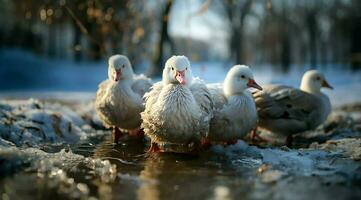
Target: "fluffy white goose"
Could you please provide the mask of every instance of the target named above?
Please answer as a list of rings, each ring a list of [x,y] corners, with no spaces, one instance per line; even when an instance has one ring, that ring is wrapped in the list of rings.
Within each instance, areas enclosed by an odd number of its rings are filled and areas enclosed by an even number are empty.
[[[261,90],[263,89],[255,82],[251,69],[247,66],[243,65],[234,65],[229,71],[224,81],[223,86],[219,84],[210,84],[208,87],[211,93],[215,106],[213,114],[214,115],[211,121],[209,134],[207,139],[211,142],[226,142],[230,144],[234,143],[237,139],[241,139],[257,126],[257,112],[255,103],[251,93],[247,88],[252,87]]]
[[[120,55],[112,55],[108,61],[108,79],[103,81],[99,86],[96,96],[95,104],[96,110],[105,127],[109,128],[113,127],[113,140],[116,144],[119,138],[125,131],[132,135],[136,134],[140,134],[140,129],[141,121],[140,114],[144,109],[143,95],[150,90],[151,82],[148,78],[143,75],[135,75],[130,62],[126,56]]]
[[[300,89],[279,85],[273,85],[263,86],[264,90],[256,92],[253,95],[255,99],[259,117],[259,126],[276,134],[279,134],[287,136],[286,142],[287,146],[292,144],[292,135],[298,133],[315,128],[326,120],[331,110],[331,105],[328,97],[320,91],[322,87],[333,89],[326,80],[323,74],[315,70],[308,70],[303,76]]]
[[[213,103],[206,85],[199,78],[193,78],[189,61],[186,56],[173,56],[166,61],[163,71],[162,81],[157,83],[152,87],[151,91],[145,94],[145,111],[141,113],[142,119],[142,126],[146,135],[150,137],[152,142],[149,152],[163,151],[183,153],[191,152],[197,149],[202,139],[206,137],[209,129],[209,122],[212,116]]]

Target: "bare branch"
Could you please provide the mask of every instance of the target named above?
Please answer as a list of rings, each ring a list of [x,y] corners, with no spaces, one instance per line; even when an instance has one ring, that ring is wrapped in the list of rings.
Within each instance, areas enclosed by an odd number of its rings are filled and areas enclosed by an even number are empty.
[[[83,24],[79,19],[69,7],[65,5],[66,6],[64,6],[67,11],[71,17],[75,22],[81,31],[87,38],[89,41],[99,46],[100,50],[100,54],[104,56],[106,53],[105,49],[102,43],[98,41],[93,37],[89,34],[89,32]]]

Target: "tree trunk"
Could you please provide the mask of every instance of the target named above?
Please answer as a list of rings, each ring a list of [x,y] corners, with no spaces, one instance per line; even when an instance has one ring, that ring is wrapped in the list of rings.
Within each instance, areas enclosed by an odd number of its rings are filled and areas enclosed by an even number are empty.
[[[80,29],[76,26],[75,22],[71,23],[73,24],[73,29],[74,33],[73,44],[74,60],[76,61],[80,61],[81,59],[81,55],[82,49],[79,49],[79,48],[81,44],[81,33]]]
[[[235,43],[235,48],[234,50],[235,54],[235,58],[236,64],[242,64],[240,63],[244,62],[243,49],[243,40],[242,42],[243,36],[243,29],[242,27],[241,29],[242,25],[236,32],[235,38],[236,36]]]
[[[286,30],[283,34],[282,39],[282,45],[281,58],[281,62],[282,70],[283,72],[287,72],[289,70],[290,66],[290,42],[289,38],[288,33]]]
[[[234,3],[236,2],[231,1],[225,2],[226,4],[225,6],[227,15],[229,19],[230,23],[232,27],[230,28],[232,29],[229,46],[230,50],[230,56],[231,60],[233,60],[238,64],[243,63],[245,62],[244,58],[243,45],[243,34],[244,22],[246,17],[250,10],[253,0],[248,0],[240,6],[240,7]]]
[[[150,75],[154,76],[158,76],[161,75],[164,63],[164,46],[168,43],[173,50],[174,46],[172,42],[168,32],[169,16],[173,2],[172,0],[168,0],[164,9],[161,16],[161,33],[157,46],[155,53],[153,58],[152,65],[150,72]]]
[[[316,14],[312,11],[308,13],[307,14],[306,18],[307,22],[309,39],[310,63],[313,68],[317,63],[317,49],[316,42],[317,27]]]
[[[282,32],[281,37],[281,67],[283,72],[287,72],[289,70],[290,66],[290,53],[291,55],[290,48],[291,50],[290,45],[289,28],[290,24],[288,21],[285,6],[283,8],[282,15],[282,19],[281,19],[283,24],[281,30]]]
[[[359,33],[360,35],[361,29],[361,17],[354,19],[355,23],[351,23],[356,25],[355,26],[351,28],[351,64],[353,69],[360,69],[361,67],[361,39]]]
[[[55,37],[55,30],[54,25],[48,25],[48,56],[50,57],[54,57],[55,55],[56,42]]]

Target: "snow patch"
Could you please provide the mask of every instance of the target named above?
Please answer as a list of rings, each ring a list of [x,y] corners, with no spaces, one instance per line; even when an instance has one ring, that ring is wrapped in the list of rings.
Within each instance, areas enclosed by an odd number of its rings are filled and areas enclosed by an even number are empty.
[[[287,174],[309,176],[318,175],[322,176],[329,175],[339,172],[351,176],[354,171],[357,170],[357,165],[352,165],[352,161],[346,161],[351,165],[346,165],[342,162],[332,162],[337,158],[342,158],[340,152],[328,152],[323,150],[313,149],[288,149],[287,147],[279,149],[280,148],[259,148],[255,146],[252,146],[243,141],[239,140],[236,144],[227,147],[219,146],[212,147],[212,151],[216,153],[225,155],[229,160],[236,161],[242,160],[242,162],[231,162],[234,164],[242,166],[245,163],[252,163],[253,167],[260,167],[262,164],[267,165],[273,170],[277,170],[283,173],[281,177]]]
[[[53,143],[60,142],[74,143],[87,138],[87,133],[81,128],[86,125],[86,124],[80,116],[69,108],[56,103],[47,103],[32,99],[22,101],[8,101],[4,100],[0,101],[0,137],[5,140],[15,144],[18,146],[36,146],[41,143],[45,143],[49,142]]]

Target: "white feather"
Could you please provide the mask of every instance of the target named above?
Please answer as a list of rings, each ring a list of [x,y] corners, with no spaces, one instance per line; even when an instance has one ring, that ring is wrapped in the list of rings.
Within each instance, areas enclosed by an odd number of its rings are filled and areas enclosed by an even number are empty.
[[[173,78],[172,71],[166,68],[170,66],[166,64],[163,75],[163,81],[156,83],[149,92],[144,95],[145,99],[145,111],[141,113],[142,120],[143,120],[142,126],[146,135],[150,137],[153,142],[157,143],[164,151],[183,152],[187,152],[193,150],[200,141],[201,137],[206,137],[209,127],[209,123],[212,113],[213,104],[208,90],[203,82],[198,79],[194,79],[193,81],[188,81],[186,85],[177,84]],[[186,67],[190,70],[190,66],[184,66],[187,61],[177,60],[178,59],[187,59],[183,56],[172,57],[173,61],[171,66],[178,69],[176,63],[181,63],[182,70],[186,69]],[[191,76],[190,72],[187,76]],[[191,77],[185,77],[191,79]]]
[[[214,116],[211,121],[210,126],[210,130],[208,138],[213,142],[225,142],[237,139],[241,139],[255,127],[257,122],[257,112],[253,98],[251,94],[247,89],[247,82],[240,79],[240,75],[244,75],[248,81],[248,79],[253,79],[253,75],[248,67],[233,66],[227,74],[224,85],[218,84],[213,84],[207,85],[211,93],[215,105]]]
[[[111,127],[115,126],[122,129],[129,130],[135,129],[140,127],[141,121],[140,114],[144,109],[144,102],[142,98],[145,92],[149,91],[151,85],[151,81],[143,75],[134,75],[130,65],[129,64],[130,69],[125,73],[124,73],[122,78],[117,82],[112,80],[112,75],[113,74],[109,73],[109,78],[101,83],[97,92],[95,103],[96,110],[105,127]],[[118,59],[114,60],[111,56],[113,63],[109,60],[109,68],[112,68],[115,63],[119,65],[126,63],[126,60],[123,61]],[[111,72],[111,69],[107,70]]]

